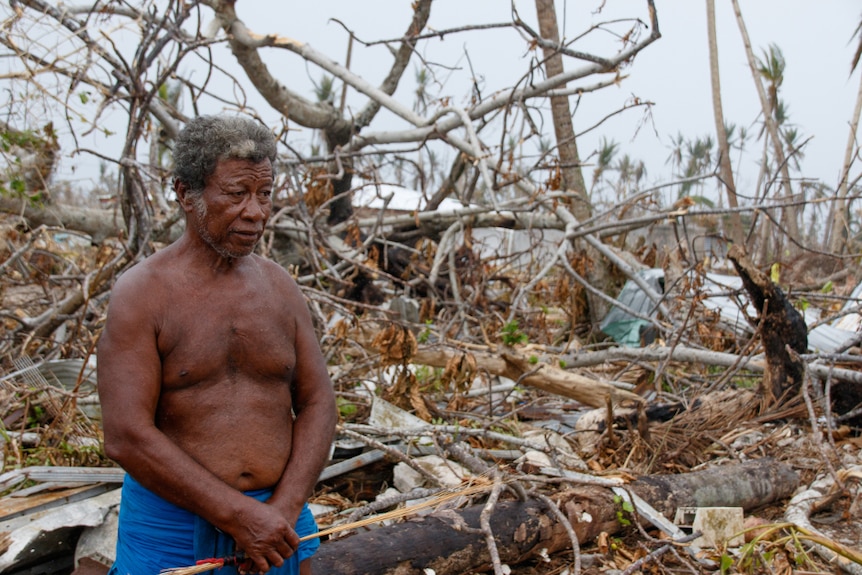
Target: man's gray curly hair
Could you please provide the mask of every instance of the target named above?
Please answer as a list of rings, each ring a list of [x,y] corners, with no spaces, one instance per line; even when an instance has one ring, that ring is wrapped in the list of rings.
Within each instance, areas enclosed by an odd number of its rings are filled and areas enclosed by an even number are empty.
[[[274,136],[266,127],[248,117],[223,115],[203,115],[190,120],[179,134],[174,147],[174,179],[185,184],[191,194],[200,194],[204,190],[207,178],[215,171],[218,162],[228,159],[248,159],[254,162],[259,162],[268,158],[273,166],[273,177],[275,174],[276,144]]]

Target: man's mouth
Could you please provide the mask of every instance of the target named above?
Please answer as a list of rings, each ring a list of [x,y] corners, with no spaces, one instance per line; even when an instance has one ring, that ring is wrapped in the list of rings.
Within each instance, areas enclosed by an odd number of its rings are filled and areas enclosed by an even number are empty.
[[[233,230],[232,234],[244,239],[249,240],[256,240],[260,237],[261,233],[260,231],[253,231]]]

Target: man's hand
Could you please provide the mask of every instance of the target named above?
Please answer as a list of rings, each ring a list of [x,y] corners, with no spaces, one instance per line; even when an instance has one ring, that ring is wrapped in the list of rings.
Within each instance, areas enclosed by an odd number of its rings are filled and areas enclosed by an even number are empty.
[[[246,507],[236,517],[235,526],[232,526],[229,532],[235,539],[237,549],[242,551],[250,564],[251,571],[265,573],[272,567],[281,567],[285,559],[291,556],[299,546],[299,538],[292,526],[278,509],[249,497]]]

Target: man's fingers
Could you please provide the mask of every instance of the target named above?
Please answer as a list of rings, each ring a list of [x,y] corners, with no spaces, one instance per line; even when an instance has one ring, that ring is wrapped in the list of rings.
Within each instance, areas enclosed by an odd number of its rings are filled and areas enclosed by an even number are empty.
[[[252,559],[247,559],[238,569],[240,573],[252,573],[254,572],[265,573],[271,568],[280,568],[284,563],[285,559],[291,556],[295,551],[286,538],[278,543],[263,554]]]
[[[277,568],[282,566],[284,562],[284,558],[290,556],[290,552],[285,556],[282,551],[278,550],[279,551],[269,553],[267,558],[272,566]]]
[[[287,542],[291,549],[291,552],[297,550],[300,544],[300,538],[295,530],[291,529],[287,536]]]
[[[285,558],[289,557],[296,551],[296,547],[292,545],[289,541],[284,541],[282,546],[280,546],[278,550],[282,557]]]
[[[252,562],[244,562],[238,569],[239,573],[243,574],[254,573],[266,573],[269,569],[269,564],[266,559],[260,558],[262,559],[256,559]],[[242,566],[243,568],[244,565],[247,569],[243,570]]]

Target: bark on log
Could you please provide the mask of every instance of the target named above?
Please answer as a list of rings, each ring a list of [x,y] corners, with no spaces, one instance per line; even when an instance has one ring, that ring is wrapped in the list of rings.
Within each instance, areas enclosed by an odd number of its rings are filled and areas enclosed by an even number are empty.
[[[344,538],[324,543],[312,561],[315,572],[331,575],[421,575],[431,568],[439,575],[456,574],[485,569],[490,565],[489,554],[478,522],[483,505],[475,505],[462,510],[450,510],[363,532]],[[749,509],[791,496],[797,485],[796,474],[787,466],[769,458],[681,475],[644,477],[629,484],[628,488],[668,516],[679,506],[739,506]],[[564,528],[541,502],[499,501],[490,520],[502,563],[516,564],[529,558],[542,549],[552,552],[567,548],[571,543]],[[611,534],[623,528],[617,518],[618,506],[610,489],[593,486],[582,486],[558,493],[554,498],[569,520],[581,542],[591,542],[603,531]]]
[[[767,363],[767,368],[760,389],[763,407],[770,405],[787,394],[797,393],[802,387],[805,364],[799,357],[793,357],[787,347],[799,354],[803,354],[808,350],[807,327],[801,315],[792,305],[777,285],[749,261],[743,248],[735,244],[728,250],[728,257],[734,265],[753,304],[759,315],[758,324]]]
[[[798,481],[797,475],[789,466],[778,463],[770,459],[762,459],[746,463],[707,469],[685,474],[644,476],[632,484],[632,490],[667,517],[672,517],[678,507],[708,507],[735,506],[752,509],[778,499],[792,495]]]

